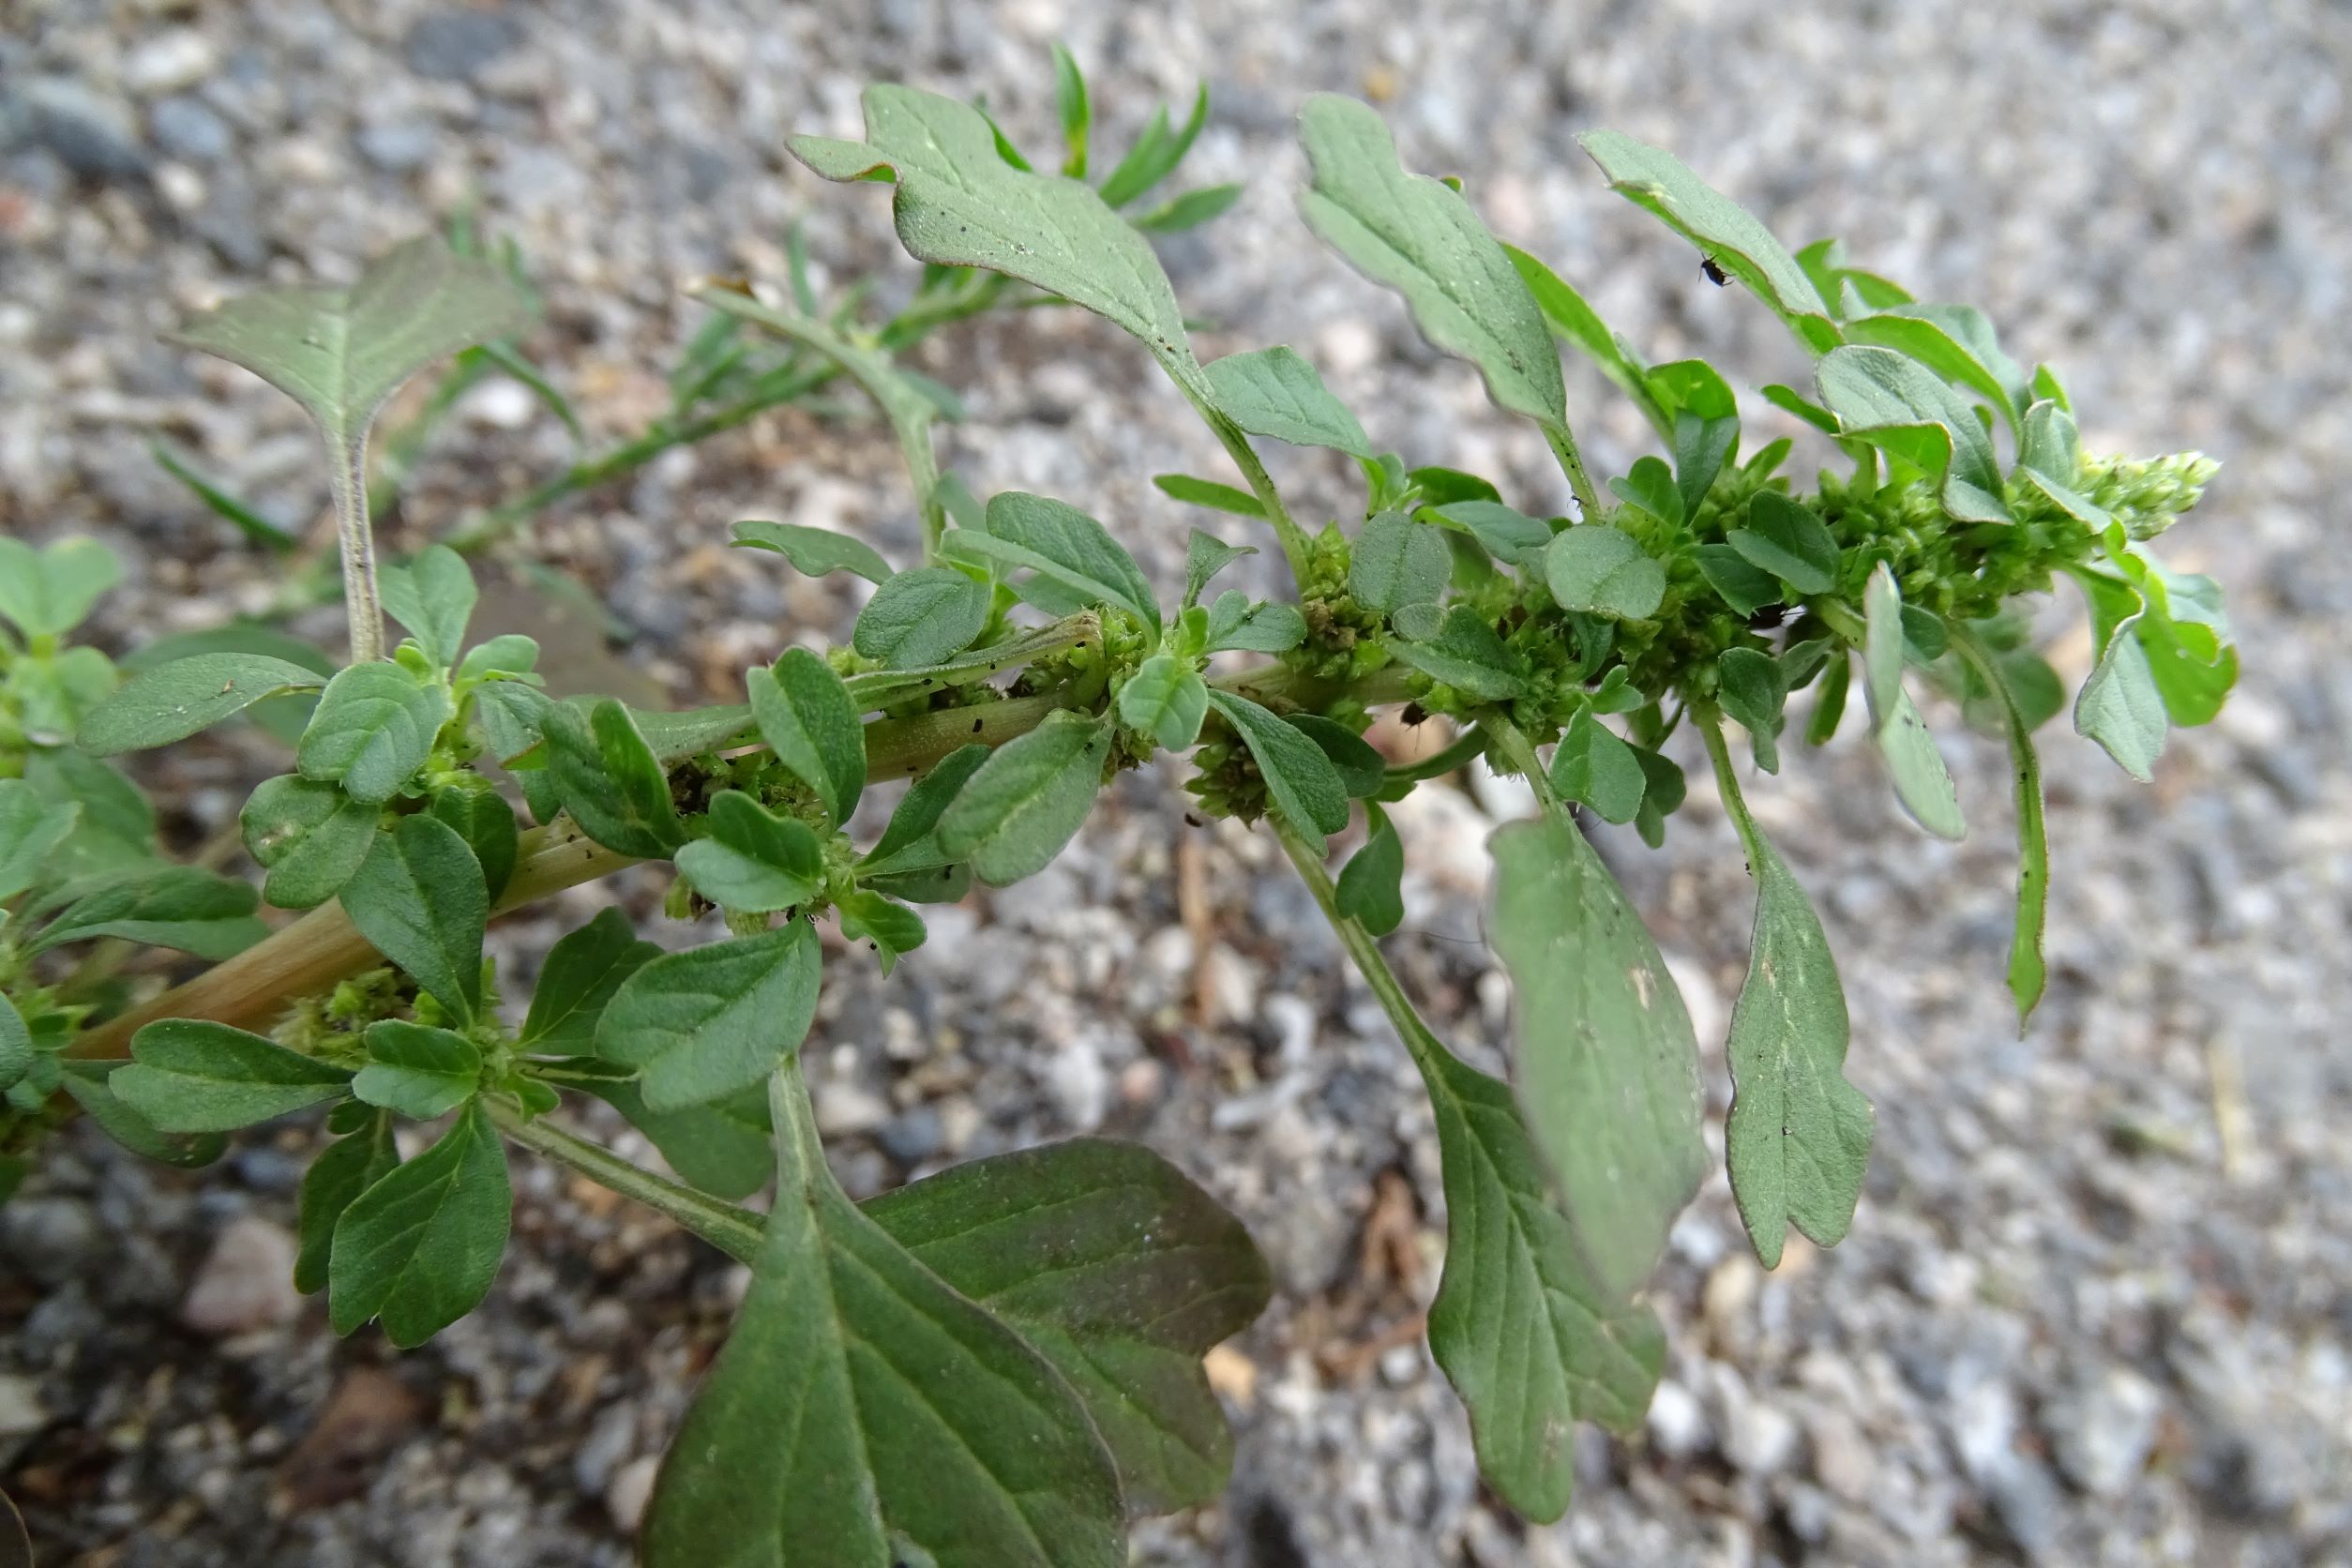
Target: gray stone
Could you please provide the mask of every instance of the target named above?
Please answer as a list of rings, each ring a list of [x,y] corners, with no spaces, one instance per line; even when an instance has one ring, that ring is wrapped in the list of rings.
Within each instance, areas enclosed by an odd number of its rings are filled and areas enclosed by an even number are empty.
[[[892,1158],[906,1166],[918,1165],[935,1156],[942,1146],[944,1139],[942,1122],[939,1109],[927,1101],[917,1105],[893,1118],[877,1135],[878,1142]]]
[[[231,1221],[219,1233],[182,1303],[181,1319],[199,1333],[224,1338],[289,1321],[299,1313],[302,1302],[290,1278],[295,1259],[295,1241],[284,1229],[266,1219],[249,1215]]]
[[[354,144],[370,165],[388,173],[408,173],[430,162],[438,143],[439,129],[428,121],[395,121],[361,127],[354,134]]]
[[[522,40],[521,25],[505,10],[449,9],[428,14],[412,26],[404,41],[404,55],[412,71],[433,80],[469,81],[487,66],[508,53]]]
[[[88,1204],[64,1197],[17,1197],[0,1208],[0,1248],[15,1266],[44,1285],[58,1285],[77,1276],[95,1260],[105,1241]]]
[[[129,111],[119,99],[100,95],[70,78],[48,77],[32,80],[16,92],[9,117],[19,123],[31,142],[51,151],[73,174],[98,182],[123,183],[144,179],[149,166]]]
[[[2127,1490],[2143,1470],[2153,1448],[2164,1403],[2162,1393],[2146,1379],[2124,1368],[2113,1366],[2063,1395],[2045,1410],[2044,1423],[2054,1434],[2056,1456],[2067,1478],[2094,1497],[2115,1497]]]
[[[228,156],[234,146],[234,133],[226,121],[199,99],[181,96],[163,98],[153,105],[148,113],[149,138],[158,151],[171,158],[195,162],[213,162]]]

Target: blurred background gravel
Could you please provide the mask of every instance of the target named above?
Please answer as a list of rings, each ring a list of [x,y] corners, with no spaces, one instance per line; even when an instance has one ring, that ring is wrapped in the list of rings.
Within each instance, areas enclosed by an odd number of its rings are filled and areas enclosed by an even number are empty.
[[[1413,167],[1460,173],[1494,227],[1547,258],[1654,359],[1704,352],[1753,386],[1802,369],[1754,301],[1707,286],[1689,249],[1603,189],[1571,136],[1605,124],[1667,144],[1797,242],[1829,233],[1926,297],[1983,304],[2016,354],[2063,368],[2094,449],[2209,451],[2224,475],[2168,552],[2225,582],[2247,674],[2218,726],[2177,739],[2148,791],[2056,725],[2046,741],[2056,869],[2050,998],[2020,1043],[2001,981],[2013,852],[2002,755],[1937,716],[1975,830],[1957,847],[1911,831],[1852,736],[1758,789],[1757,809],[1820,907],[1853,999],[1853,1076],[1878,1105],[1879,1140],[1852,1240],[1757,1271],[1719,1177],[1681,1222],[1655,1292],[1673,1347],[1645,1442],[1580,1436],[1581,1495],[1564,1524],[1530,1530],[1481,1495],[1463,1419],[1417,1337],[1442,1229],[1431,1123],[1400,1049],[1262,836],[1184,825],[1175,769],[1127,776],[1047,874],[933,917],[931,944],[884,985],[861,954],[833,966],[810,1058],[822,1118],[854,1191],[1024,1141],[1096,1128],[1153,1142],[1243,1214],[1277,1271],[1275,1306],[1212,1363],[1241,1435],[1227,1501],[1139,1530],[1137,1560],[1161,1565],[2352,1562],[2351,827],[2342,738],[2352,716],[2352,569],[2328,529],[2351,475],[2352,16],[2340,3],[1764,4],[1211,3],[1122,10],[1038,0],[758,6],[699,0],[493,6],[0,0],[0,528],[105,538],[130,565],[97,631],[117,649],[267,602],[277,572],[156,470],[145,445],[165,433],[294,527],[322,505],[321,467],[294,408],[243,375],[156,341],[179,314],[264,279],[332,278],[466,204],[528,250],[549,308],[530,345],[608,438],[659,412],[691,274],[779,269],[785,223],[801,219],[823,274],[910,287],[879,192],[822,187],[782,154],[790,129],[855,133],[858,86],[887,78],[988,99],[1018,140],[1051,143],[1049,38],[1064,37],[1094,77],[1097,124],[1121,147],[1157,99],[1211,82],[1217,107],[1186,176],[1250,182],[1233,215],[1162,249],[1208,352],[1291,341],[1387,445],[1495,475],[1530,510],[1565,504],[1539,442],[1417,340],[1400,308],[1324,255],[1292,215],[1294,106],[1325,87],[1381,103]],[[0,1215],[0,1480],[31,1515],[46,1561],[115,1565],[620,1564],[664,1444],[743,1279],[652,1217],[521,1159],[516,1244],[489,1305],[415,1355],[336,1339],[285,1283],[294,1189],[314,1129],[295,1125],[192,1179],[134,1165],[83,1130]],[[905,557],[915,527],[887,442],[868,421],[775,416],[553,510],[507,554],[561,567],[607,596],[626,635],[615,648],[497,595],[477,626],[532,617],[574,681],[705,701],[786,641],[838,635],[854,606],[723,543],[730,520],[763,515],[854,529]],[[1210,441],[1116,331],[1073,313],[1032,312],[948,333],[916,359],[970,405],[944,450],[975,489],[1033,488],[1089,505],[1169,580],[1190,516],[1148,488],[1155,471],[1222,472]],[[1424,790],[1405,818],[1410,918],[1390,949],[1440,1028],[1491,1066],[1509,999],[1477,942],[1485,832],[1522,802],[1488,785]],[[1744,962],[1751,894],[1721,812],[1696,797],[1660,854],[1600,833],[1690,995],[1720,1132],[1723,1022]],[[387,528],[408,547],[566,460],[564,430],[511,386],[472,396]],[[253,735],[222,734],[171,756],[184,842],[225,822],[272,760]],[[503,930],[517,972],[603,899],[651,896],[627,878]],[[1571,365],[1588,451],[1621,468],[1642,431]],[[1341,465],[1283,451],[1276,472],[1306,515],[1356,504]],[[2052,656],[2079,675],[2088,647],[2070,607],[2048,624]]]

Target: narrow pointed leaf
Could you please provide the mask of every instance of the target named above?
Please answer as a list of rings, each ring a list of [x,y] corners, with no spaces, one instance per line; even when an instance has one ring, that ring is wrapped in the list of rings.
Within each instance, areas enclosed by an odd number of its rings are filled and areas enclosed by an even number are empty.
[[[1753,565],[1771,573],[1800,595],[1828,594],[1835,584],[1839,560],[1838,547],[1828,528],[1813,511],[1775,490],[1760,490],[1752,498],[1747,527],[1731,530],[1726,541]]]
[[[70,942],[109,937],[186,952],[216,962],[235,955],[268,934],[267,929],[252,913],[258,900],[251,886],[194,867],[166,866],[106,878],[66,906],[23,949],[28,956]]]
[[[1090,716],[1059,709],[1035,729],[1005,744],[977,768],[942,815],[936,831],[939,847],[950,859],[969,862],[975,875],[993,885],[1003,885],[1034,874],[1051,861],[1078,832],[1102,786],[1102,772],[1113,734],[1112,727]]]
[[[386,960],[398,966],[461,1022],[470,1022],[481,1004],[482,945],[490,905],[480,867],[462,837],[434,816],[420,814],[402,818],[394,829],[378,835],[366,859],[341,890],[341,905],[359,932]]]
[[[1845,433],[1884,448],[1926,473],[1937,484],[1939,499],[1952,517],[1966,521],[2011,522],[1991,437],[1965,400],[1924,366],[1891,349],[1851,345],[1826,354],[1817,369],[1817,383],[1823,403],[1837,415]]]
[[[1233,693],[1212,689],[1209,700],[1241,737],[1256,761],[1274,808],[1288,825],[1321,852],[1328,835],[1343,830],[1349,819],[1349,796],[1338,771],[1313,740],[1263,707]]]
[[[313,671],[280,659],[256,654],[220,653],[193,656],[140,671],[104,700],[83,720],[77,738],[82,747],[102,756],[161,746],[192,735],[264,700],[287,693],[317,690],[326,683]]]
[[[451,716],[450,699],[444,687],[424,682],[398,663],[376,661],[347,667],[328,682],[296,750],[296,765],[303,777],[339,784],[351,797],[372,804],[384,803],[401,790],[429,757],[438,732]]]
[[[608,697],[583,708],[579,702],[553,703],[542,716],[548,747],[548,768],[564,807],[592,840],[623,853],[646,858],[665,857],[685,841],[686,833],[671,797],[668,776],[651,742],[626,707]],[[730,727],[740,728],[746,714]]]
[[[812,900],[824,881],[823,845],[806,823],[768,812],[754,797],[738,791],[723,791],[712,798],[709,809],[710,836],[683,846],[674,855],[676,865],[702,896],[726,909],[750,913],[791,910]]]
[[[1394,641],[1389,648],[1396,657],[1433,678],[1476,700],[1505,702],[1525,693],[1529,672],[1525,659],[1501,640],[1470,605],[1450,605],[1430,637]]]
[[[882,585],[860,611],[852,641],[858,653],[893,670],[939,664],[968,648],[986,624],[989,604],[988,588],[951,566],[929,566],[898,573]]]
[[[1232,354],[1210,363],[1203,369],[1219,408],[1244,430],[1298,445],[1330,447],[1367,460],[1373,456],[1370,442],[1353,414],[1328,390],[1313,366],[1289,347],[1278,347]]]
[[[840,678],[822,658],[806,648],[789,648],[771,670],[754,669],[746,674],[751,707],[761,735],[782,763],[811,788],[837,825],[847,823],[862,793],[867,772],[864,732],[857,707]]]
[[[345,1093],[352,1080],[348,1072],[275,1044],[267,1039],[226,1025],[193,1019],[170,1019],[145,1025],[132,1037],[130,1063],[114,1071],[109,1085],[113,1094],[162,1133],[204,1133],[231,1131]]]
[[[1789,1223],[1819,1245],[1833,1245],[1847,1235],[1861,1191],[1875,1123],[1870,1103],[1842,1074],[1850,1036],[1842,984],[1821,927],[1802,890],[1749,814],[1720,734],[1709,734],[1723,802],[1741,836],[1758,891],[1749,971],[1732,1011],[1727,1049],[1735,1093],[1726,1127],[1726,1158],[1734,1197],[1759,1259],[1768,1270],[1779,1265]]]
[[[327,1287],[335,1228],[350,1204],[400,1163],[390,1114],[372,1114],[362,1128],[329,1144],[313,1160],[301,1184],[297,1225],[299,1249],[293,1272],[293,1284],[301,1294],[312,1294]]]
[[[477,1099],[424,1153],[387,1171],[345,1207],[335,1227],[328,1268],[330,1321],[338,1334],[348,1334],[373,1318],[381,1318],[385,1336],[403,1349],[421,1344],[479,1304],[495,1279],[511,1223],[512,1191],[504,1153],[483,1105]]]
[[[538,977],[519,1042],[533,1051],[553,1055],[580,1055],[593,1052],[597,1020],[623,982],[663,951],[656,944],[639,939],[627,917],[619,908],[607,908],[586,924],[560,938],[550,951]]]
[[[1905,646],[1899,589],[1883,563],[1874,571],[1865,590],[1866,637],[1863,656],[1864,687],[1878,745],[1887,761],[1900,801],[1920,825],[1937,836],[1955,840],[1965,834],[1965,824],[1947,767],[1902,680]]]
[[[1401,838],[1387,815],[1376,807],[1366,808],[1371,828],[1365,843],[1348,861],[1335,883],[1336,907],[1342,914],[1358,922],[1376,938],[1395,931],[1405,917],[1400,882],[1405,860]]]
[[[458,663],[477,594],[471,571],[461,556],[445,545],[433,545],[408,564],[385,566],[379,577],[384,609],[410,632],[434,665],[446,668]]]
[[[740,547],[755,548],[784,555],[797,570],[812,578],[845,569],[879,585],[894,575],[886,560],[864,541],[832,531],[806,525],[761,520],[743,520],[732,525],[732,543]]]

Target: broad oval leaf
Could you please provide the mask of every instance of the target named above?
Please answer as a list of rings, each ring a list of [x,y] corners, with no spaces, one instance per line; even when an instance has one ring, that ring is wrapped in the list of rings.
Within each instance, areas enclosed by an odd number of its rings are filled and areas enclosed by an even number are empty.
[[[992,497],[986,507],[986,533],[958,532],[952,542],[959,551],[968,550],[1007,565],[1031,567],[1074,593],[1085,604],[1107,604],[1125,611],[1146,625],[1148,635],[1156,637],[1160,617],[1153,593],[1136,562],[1099,521],[1076,507],[1050,498],[1009,490]]]
[[[553,943],[539,972],[519,1044],[537,1053],[581,1056],[594,1051],[596,1022],[616,990],[632,973],[663,952],[656,944],[638,939],[634,926],[620,909],[610,907]]]
[[[1904,304],[1855,318],[1844,328],[1849,341],[1892,349],[1922,364],[1945,380],[1980,395],[2014,431],[2032,396],[2027,376],[2000,348],[1990,320],[1973,307]],[[2071,469],[2050,469],[2051,475],[2062,483],[2072,481]]]
[[[1209,699],[1246,745],[1263,779],[1270,801],[1286,824],[1321,854],[1327,835],[1343,830],[1349,815],[1348,792],[1339,773],[1315,741],[1265,708],[1233,693],[1212,688]]]
[[[387,1113],[371,1113],[364,1126],[332,1142],[314,1158],[300,1186],[297,1229],[299,1249],[293,1272],[293,1284],[301,1294],[312,1294],[327,1287],[335,1227],[353,1201],[399,1165],[400,1157],[393,1134],[393,1119]]]
[[[473,852],[481,868],[487,896],[494,904],[505,892],[520,853],[519,826],[512,807],[487,780],[475,773],[433,792],[430,813],[455,830]]]
[[[51,803],[23,778],[0,779],[0,903],[39,884],[53,852],[73,833],[83,812],[80,801]]]
[[[392,830],[378,835],[365,859],[341,890],[341,905],[356,929],[386,960],[398,966],[461,1022],[471,1022],[481,1003],[482,947],[490,903],[479,864],[462,837],[439,818],[419,813],[402,818]]]
[[[583,709],[579,702],[554,703],[540,716],[548,746],[548,769],[563,807],[592,840],[623,853],[646,858],[666,857],[686,839],[673,802],[667,773],[630,712],[615,699],[605,698]]]
[[[193,735],[264,699],[293,692],[316,690],[326,684],[314,671],[281,659],[255,654],[222,653],[193,656],[138,672],[98,705],[83,721],[76,739],[84,749],[104,756],[161,746]]]
[[[1395,511],[1380,513],[1366,521],[1351,550],[1349,593],[1363,606],[1384,614],[1410,604],[1437,602],[1446,588],[1451,573],[1451,554],[1442,531]]]
[[[1078,832],[1102,786],[1102,773],[1113,734],[1112,727],[1088,715],[1058,709],[1035,729],[1005,744],[977,768],[942,815],[936,831],[939,847],[950,859],[969,862],[975,875],[994,885],[1004,885],[1041,871]]]
[[[1397,658],[1437,680],[1481,701],[1506,701],[1525,693],[1528,671],[1525,659],[1500,637],[1470,605],[1450,605],[1428,638],[1394,641],[1389,649]]]
[[[812,789],[837,826],[848,822],[863,792],[867,772],[865,739],[858,707],[838,674],[820,656],[805,648],[788,648],[771,670],[754,669],[746,674],[751,707],[761,735],[782,763]]]
[[[1182,750],[1193,746],[1207,713],[1209,692],[1198,671],[1165,653],[1147,658],[1120,688],[1118,701],[1121,721],[1130,730],[1152,738],[1162,749]]]
[[[347,1093],[353,1078],[349,1072],[284,1048],[264,1037],[222,1024],[196,1019],[166,1019],[145,1025],[131,1038],[131,1063],[117,1069],[108,1080],[113,1093],[161,1133],[207,1133],[235,1130]]]
[[[1752,565],[1773,575],[1800,594],[1828,594],[1835,586],[1840,555],[1834,536],[1812,510],[1775,490],[1759,490],[1751,501],[1747,527],[1729,531],[1726,541]]]
[[[1300,115],[1302,139],[1313,170],[1313,184],[1299,199],[1307,224],[1363,274],[1403,294],[1423,335],[1442,351],[1467,358],[1479,369],[1496,403],[1559,430],[1566,428],[1565,394],[1557,351],[1537,304],[1510,259],[1460,195],[1438,180],[1409,173],[1401,165],[1391,132],[1377,112],[1350,98],[1321,93],[1309,98]]]
[[[1545,580],[1556,601],[1563,610],[1640,621],[1655,613],[1663,601],[1666,583],[1664,568],[1632,536],[1614,527],[1596,523],[1570,527],[1554,537],[1545,552]]]
[[[882,555],[861,540],[833,531],[804,525],[754,520],[733,523],[731,542],[737,546],[761,549],[784,555],[798,571],[813,578],[844,569],[879,585],[888,580],[893,571]]]
[[[1646,790],[1646,775],[1632,746],[1601,722],[1590,707],[1579,707],[1557,745],[1548,775],[1554,789],[1562,798],[1586,805],[1610,823],[1631,822],[1638,813]]]
[[[1572,824],[1549,813],[1501,828],[1489,841],[1496,872],[1489,941],[1515,987],[1513,1077],[1529,1131],[1557,1178],[1569,1224],[1606,1298],[1621,1301],[1643,1285],[1660,1256],[1674,1218],[1696,1192],[1709,1162],[1699,1129],[1701,1103],[1693,1025],[1657,947],[1598,856]]]
[[[351,1092],[359,1100],[418,1120],[430,1120],[451,1111],[473,1096],[480,1086],[481,1054],[472,1041],[453,1031],[396,1019],[384,1019],[369,1025],[364,1036],[369,1061],[351,1081]]]
[[[1330,447],[1368,461],[1373,456],[1370,441],[1353,414],[1328,390],[1313,366],[1288,346],[1234,354],[1209,363],[1203,369],[1218,408],[1245,431],[1299,445]]]
[[[598,1057],[641,1068],[640,1090],[648,1108],[659,1113],[710,1102],[761,1080],[797,1050],[814,1017],[820,980],[820,947],[813,927],[798,918],[772,930],[659,957],[624,980],[596,1022],[596,1050]]]
[[[339,784],[354,799],[379,805],[399,792],[429,757],[439,731],[452,715],[449,694],[440,685],[425,682],[396,662],[373,661],[347,667],[328,682],[296,750],[296,765],[303,777]]]
[[[853,629],[852,643],[858,653],[893,670],[940,664],[971,645],[987,622],[989,604],[988,588],[952,566],[929,566],[898,573],[882,585],[860,611]]]
[[[1816,371],[1822,402],[1838,416],[1845,433],[1884,447],[1926,473],[1937,485],[1940,502],[1954,520],[2007,523],[2013,520],[2002,495],[2002,481],[1989,433],[1968,404],[1944,381],[1912,358],[1890,349],[1849,344],[1825,354]]]
[[[382,807],[353,799],[338,786],[284,774],[257,785],[239,815],[247,852],[266,871],[262,891],[269,903],[280,909],[309,909],[335,896],[366,858],[376,831]]]
[[[1369,833],[1365,843],[1348,861],[1335,883],[1335,906],[1341,914],[1356,921],[1376,938],[1395,931],[1405,917],[1400,885],[1405,858],[1401,838],[1385,813],[1376,806],[1368,807]]]
[[[445,545],[435,544],[406,564],[385,566],[379,577],[384,609],[411,633],[432,664],[445,668],[456,665],[463,646],[464,635],[478,596],[470,567],[457,551]]]
[[[72,900],[23,948],[28,956],[70,942],[108,937],[181,951],[213,961],[228,958],[266,936],[267,928],[252,914],[258,899],[251,886],[194,867],[168,866],[103,876],[91,883],[70,883],[54,897]]]
[[[1005,1322],[1058,1368],[1083,1402],[1118,1466],[1130,1513],[1158,1514],[1214,1500],[1223,1491],[1231,1467],[1231,1435],[1199,1364],[1202,1353],[1253,1321],[1270,1297],[1268,1267],[1240,1223],[1166,1159],[1138,1144],[1082,1138],[966,1163],[864,1203],[864,1213],[947,1284]]]
[[[953,859],[939,844],[937,831],[941,819],[965,785],[991,755],[989,747],[974,743],[957,747],[913,782],[893,814],[882,834],[860,863],[862,875],[906,873],[946,865]]]
[[[783,1072],[771,1084],[779,1190],[752,1264],[753,1280],[731,1336],[685,1418],[657,1482],[641,1539],[645,1568],[704,1568],[713,1563],[880,1568],[909,1560],[947,1568],[989,1568],[1015,1561],[1048,1568],[1116,1568],[1125,1560],[1118,1474],[1071,1387],[1010,1328],[949,1286],[848,1200],[831,1176],[796,1073]]]
[[[328,1272],[330,1322],[338,1334],[349,1334],[371,1319],[380,1318],[387,1339],[403,1349],[421,1344],[478,1304],[495,1279],[511,1223],[512,1191],[504,1153],[482,1102],[477,1100],[423,1153],[386,1171],[343,1208],[334,1229]]]
[[[792,909],[810,901],[823,882],[823,845],[806,823],[768,812],[754,797],[738,791],[723,791],[712,798],[709,808],[710,837],[684,845],[673,857],[679,868],[703,897],[728,910],[762,913]]]
[[[120,565],[111,550],[94,539],[72,537],[55,541],[38,550],[19,539],[0,537],[0,618],[12,624],[27,638],[59,638],[80,624],[99,597],[120,580]]]

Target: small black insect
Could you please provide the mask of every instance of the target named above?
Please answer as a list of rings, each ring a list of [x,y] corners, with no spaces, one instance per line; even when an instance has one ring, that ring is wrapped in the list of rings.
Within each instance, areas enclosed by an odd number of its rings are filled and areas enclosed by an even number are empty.
[[[1409,727],[1417,727],[1425,722],[1428,716],[1425,711],[1418,701],[1408,702],[1401,715],[1402,721]]]
[[[1707,279],[1718,287],[1726,286],[1731,279],[1711,255],[1702,258],[1702,270]]]
[[[1749,629],[1760,632],[1774,629],[1782,625],[1789,613],[1789,608],[1783,604],[1772,604],[1760,608],[1749,615],[1748,622]]]
[[[1188,811],[1184,813],[1184,821],[1190,825],[1196,828],[1205,827],[1205,821],[1199,814]]]

